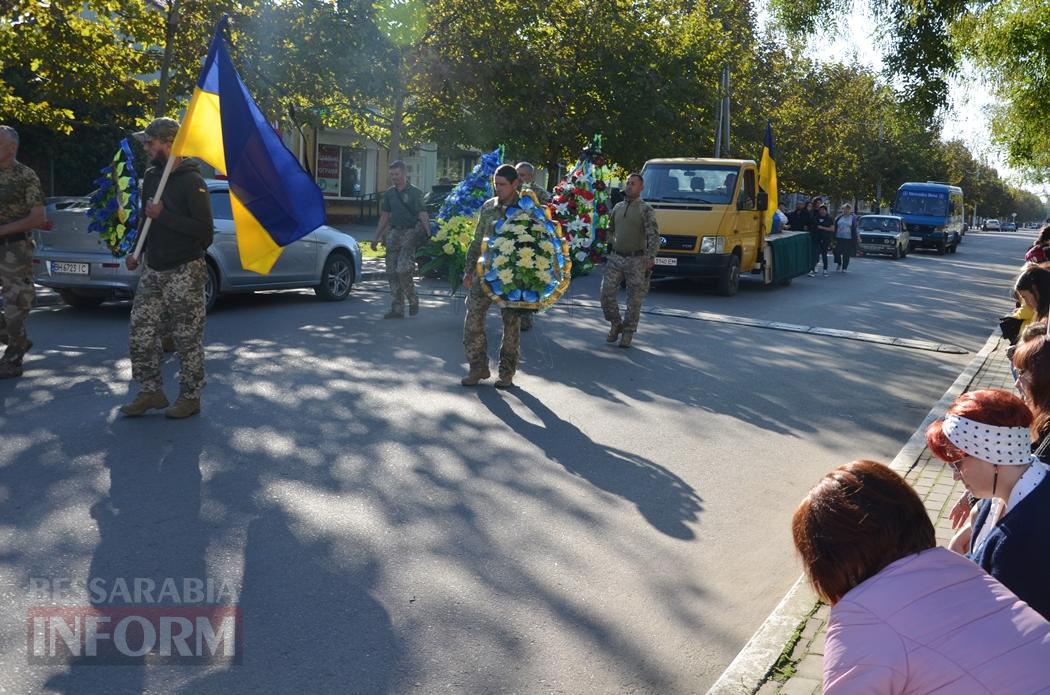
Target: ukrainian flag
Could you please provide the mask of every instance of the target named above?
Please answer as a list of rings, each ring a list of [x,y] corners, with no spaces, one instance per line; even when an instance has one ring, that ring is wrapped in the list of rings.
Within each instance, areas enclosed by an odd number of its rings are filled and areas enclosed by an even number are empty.
[[[231,200],[242,267],[261,274],[269,273],[285,246],[301,238],[325,223],[323,193],[267,121],[234,68],[222,36],[227,20],[225,16],[219,23],[196,87],[172,149],[173,156],[196,156],[227,176],[230,186]]]
[[[760,190],[767,192],[768,206],[763,215],[764,229],[767,234],[772,231],[772,220],[778,205],[776,163],[771,122],[767,121],[764,143],[759,166],[758,185]]]

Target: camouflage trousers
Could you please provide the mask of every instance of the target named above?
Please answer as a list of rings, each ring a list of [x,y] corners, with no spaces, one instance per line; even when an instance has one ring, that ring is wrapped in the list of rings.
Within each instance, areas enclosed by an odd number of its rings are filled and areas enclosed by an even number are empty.
[[[0,295],[4,299],[3,312],[0,316],[0,341],[9,344],[7,358],[20,360],[28,345],[26,322],[35,298],[35,291],[32,275],[33,242],[26,240],[0,245]]]
[[[403,313],[406,299],[411,306],[418,305],[418,298],[414,281],[415,259],[421,235],[417,227],[411,228],[389,228],[386,237],[386,276],[390,286],[392,299],[392,310],[396,313]]]
[[[651,272],[645,268],[646,260],[645,256],[626,257],[612,252],[606,258],[601,287],[600,299],[605,319],[613,325],[622,325],[625,331],[633,332],[637,330],[642,304],[648,292]],[[619,287],[622,281],[626,281],[627,295],[627,305],[625,315],[621,318],[618,300]]]
[[[466,358],[472,370],[488,365],[488,347],[485,326],[486,315],[493,302],[481,286],[481,281],[475,276],[473,283],[467,294],[463,341]],[[499,371],[500,375],[513,376],[517,369],[520,345],[520,315],[515,311],[502,309],[503,332],[500,350]]]
[[[161,361],[162,353],[160,342],[161,332],[170,327],[181,365],[180,376],[180,392],[189,398],[198,399],[205,384],[203,336],[205,321],[205,289],[207,272],[204,259],[198,259],[169,270],[159,271],[144,266],[134,298],[129,327],[129,350],[131,358],[133,378],[139,382],[143,391],[158,391],[162,389]]]

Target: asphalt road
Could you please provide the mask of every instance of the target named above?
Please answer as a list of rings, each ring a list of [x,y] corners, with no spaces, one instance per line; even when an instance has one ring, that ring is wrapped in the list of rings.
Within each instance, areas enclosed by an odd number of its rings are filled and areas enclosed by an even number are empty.
[[[207,322],[207,384],[201,417],[175,423],[156,415],[134,420],[118,418],[115,408],[129,398],[126,302],[83,312],[52,305],[35,310],[29,328],[37,345],[22,379],[0,383],[0,692],[121,693],[401,693],[703,693],[752,634],[801,571],[789,543],[789,518],[797,501],[827,469],[856,457],[889,461],[1011,306],[1007,292],[1031,235],[970,234],[956,256],[913,255],[902,261],[858,258],[847,275],[797,279],[789,289],[745,285],[736,298],[718,298],[684,281],[655,286],[646,306],[860,331],[956,345],[964,355],[647,313],[631,351],[605,345],[601,311],[585,304],[597,297],[598,277],[580,279],[561,307],[541,316],[524,339],[519,389],[462,388],[461,303],[431,295],[416,320],[382,321],[387,296],[377,283],[361,285],[344,304],[323,304],[307,292],[266,293],[225,299]],[[26,611],[47,602],[27,594],[29,578],[191,578],[227,582],[243,615],[243,662],[232,666],[29,664],[26,649]],[[175,363],[166,365],[169,395],[175,396]],[[60,598],[87,606],[87,595],[75,592]]]

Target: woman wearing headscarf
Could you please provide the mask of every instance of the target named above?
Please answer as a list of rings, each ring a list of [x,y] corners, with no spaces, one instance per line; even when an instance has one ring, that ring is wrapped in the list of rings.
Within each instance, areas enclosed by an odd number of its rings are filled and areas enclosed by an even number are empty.
[[[1050,617],[1050,478],[1047,465],[1033,456],[1031,448],[1032,412],[1020,398],[1006,391],[990,389],[964,393],[951,405],[943,418],[932,423],[925,433],[930,452],[952,467],[954,479],[962,481],[976,502],[970,529],[953,539],[953,548],[965,544],[968,556],[1043,616]]]
[[[819,596],[831,605],[823,659],[824,695],[885,694],[1028,695],[1045,691],[1050,683],[1050,624],[1000,583],[964,557],[936,545],[934,529],[921,500],[908,483],[887,467],[871,461],[856,461],[831,471],[811,490],[793,515],[792,535],[810,581]]]

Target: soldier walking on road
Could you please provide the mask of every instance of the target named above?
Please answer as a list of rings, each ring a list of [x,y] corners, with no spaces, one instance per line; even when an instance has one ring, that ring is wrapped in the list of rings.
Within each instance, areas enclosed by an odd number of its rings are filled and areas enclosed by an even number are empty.
[[[32,269],[33,242],[30,233],[32,229],[43,225],[46,220],[41,185],[35,172],[16,160],[19,143],[18,132],[8,126],[0,126],[0,289],[4,302],[3,313],[0,317],[0,343],[6,343],[7,347],[0,361],[0,379],[18,377],[23,373],[23,357],[33,344],[27,337],[26,322],[35,297]]]
[[[185,418],[200,412],[200,396],[205,383],[203,336],[205,321],[205,290],[207,278],[205,251],[213,241],[213,220],[207,186],[195,161],[177,157],[160,201],[152,204],[165,165],[170,157],[179,124],[171,118],[157,118],[143,131],[134,135],[143,145],[151,165],[144,174],[142,196],[144,216],[153,219],[145,244],[145,261],[133,301],[129,330],[129,345],[133,378],[140,383],[140,391],[135,399],[119,409],[126,416],[139,416],[152,409],[166,408],[165,415],[170,418]],[[179,397],[171,408],[162,389],[160,332],[170,327],[181,365]],[[130,254],[125,262],[129,270],[137,269],[141,262]]]
[[[639,198],[645,181],[639,173],[631,173],[625,185],[625,198],[613,208],[608,236],[609,252],[606,259],[601,288],[601,304],[605,318],[610,322],[611,328],[606,339],[611,344],[619,338],[619,347],[630,347],[639,322],[641,306],[648,291],[651,272],[659,246],[659,232],[654,209]],[[625,316],[621,319],[618,301],[619,285],[625,281],[627,288],[627,306]]]
[[[526,161],[522,161],[517,164],[515,168],[521,183],[520,188],[523,193],[530,191],[536,195],[539,203],[545,205],[549,203],[551,199],[551,194],[546,190],[535,183],[535,167],[530,163]],[[530,312],[520,317],[521,331],[527,331],[532,329],[534,317],[534,312]]]
[[[517,172],[513,166],[505,164],[496,169],[493,180],[496,197],[489,199],[482,206],[473,241],[467,251],[465,271],[462,284],[468,290],[463,342],[469,369],[469,374],[460,381],[465,386],[474,386],[490,376],[485,321],[488,310],[494,301],[484,291],[476,266],[481,253],[481,242],[485,237],[494,235],[494,224],[504,217],[507,209],[517,203],[519,196]],[[499,366],[499,378],[495,386],[502,389],[512,388],[519,357],[520,337],[520,315],[514,310],[502,309],[503,329]]]
[[[418,315],[419,303],[414,278],[416,251],[429,233],[429,221],[424,202],[422,191],[407,182],[407,169],[404,161],[398,160],[390,164],[389,175],[392,186],[384,192],[380,206],[381,213],[374,245],[386,245],[386,275],[391,288],[392,302],[391,310],[384,315],[385,319],[404,319],[404,304],[407,298],[410,316]]]

